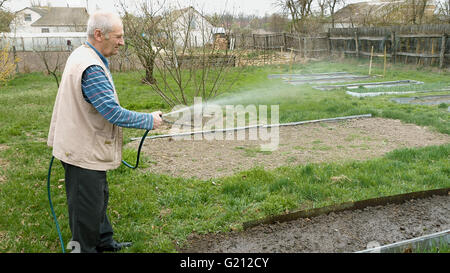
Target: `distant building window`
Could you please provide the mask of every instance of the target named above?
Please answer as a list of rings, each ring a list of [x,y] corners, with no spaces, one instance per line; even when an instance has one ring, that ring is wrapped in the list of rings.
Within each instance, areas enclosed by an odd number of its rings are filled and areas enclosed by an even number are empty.
[[[25,19],[24,17],[25,21],[31,21],[32,19],[31,18],[31,14],[25,14]]]
[[[195,19],[192,19],[190,22],[190,29],[195,30],[196,28],[196,23]]]
[[[42,28],[41,31],[43,33],[49,33],[49,31],[50,33],[49,28]]]

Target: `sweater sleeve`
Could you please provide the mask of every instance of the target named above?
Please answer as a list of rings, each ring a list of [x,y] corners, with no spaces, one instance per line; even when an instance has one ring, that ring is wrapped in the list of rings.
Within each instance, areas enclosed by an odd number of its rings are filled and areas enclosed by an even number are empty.
[[[153,126],[153,116],[148,113],[141,113],[128,110],[120,106],[115,99],[114,94],[114,90],[104,70],[100,66],[94,65],[89,67],[83,72],[82,79],[82,89],[84,98],[87,102],[91,103],[96,110],[108,121],[113,124],[121,127],[152,130]]]

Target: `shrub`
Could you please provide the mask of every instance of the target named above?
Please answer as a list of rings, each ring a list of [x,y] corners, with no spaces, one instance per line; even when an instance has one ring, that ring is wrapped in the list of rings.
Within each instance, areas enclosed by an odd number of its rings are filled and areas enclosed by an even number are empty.
[[[15,71],[15,69],[16,65],[19,61],[18,57],[12,60],[10,57],[9,47],[7,44],[5,47],[0,49],[0,85],[3,85],[7,83],[10,78],[11,78]]]
[[[438,106],[438,108],[444,109],[448,108],[449,105],[446,103],[440,103]]]

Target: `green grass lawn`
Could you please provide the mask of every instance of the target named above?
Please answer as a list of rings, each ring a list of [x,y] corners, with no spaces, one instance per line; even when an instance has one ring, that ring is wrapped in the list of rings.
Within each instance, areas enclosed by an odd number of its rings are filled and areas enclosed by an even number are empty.
[[[269,171],[257,168],[219,179],[209,180],[187,179],[149,173],[124,167],[108,172],[110,192],[109,215],[115,229],[116,239],[133,241],[134,245],[126,252],[176,252],[176,247],[182,245],[190,233],[222,232],[241,229],[243,222],[298,208],[314,208],[342,202],[450,186],[450,145],[398,150],[372,160],[299,165],[294,167],[282,167]],[[60,252],[58,237],[48,204],[46,182],[51,153],[46,141],[53,105],[57,90],[53,79],[40,73],[18,75],[5,87],[0,87],[0,252]],[[353,73],[368,74],[367,60],[347,60],[343,62],[328,61],[289,66],[272,66],[248,68],[238,72],[239,80],[215,101],[224,104],[280,104],[280,122],[286,122],[371,113],[378,117],[392,118],[429,127],[441,133],[450,134],[450,115],[445,107],[397,104],[388,100],[394,96],[356,98],[345,94],[345,90],[325,91],[314,90],[311,84],[292,86],[285,84],[279,79],[268,79],[266,75],[274,73],[303,73],[347,71]],[[170,111],[169,107],[145,85],[140,84],[141,73],[114,73],[115,83],[122,106],[132,110],[149,112],[157,110]],[[450,84],[450,73],[400,65],[389,68],[386,77],[377,80],[392,80],[411,79],[441,86]],[[53,169],[51,186],[53,201],[65,243],[69,242],[71,235],[69,227],[62,167],[56,159]],[[124,129],[125,143],[131,137],[142,136],[143,130]],[[124,156],[127,161],[134,162],[137,151],[125,149]],[[154,160],[143,154],[140,165],[144,167]],[[375,63],[374,74],[382,74],[382,65]],[[339,176],[347,178],[340,180],[330,179]]]

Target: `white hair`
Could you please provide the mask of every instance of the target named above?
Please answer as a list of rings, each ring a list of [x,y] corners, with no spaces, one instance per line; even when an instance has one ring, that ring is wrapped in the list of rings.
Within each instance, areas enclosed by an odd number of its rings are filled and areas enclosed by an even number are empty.
[[[94,33],[96,29],[98,29],[105,35],[108,40],[109,37],[108,33],[109,34],[112,30],[114,25],[118,23],[123,24],[119,15],[111,12],[101,11],[97,11],[90,15],[87,25],[87,34],[90,38],[94,37]]]

